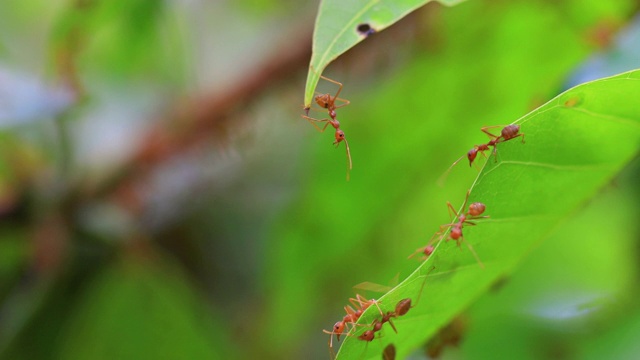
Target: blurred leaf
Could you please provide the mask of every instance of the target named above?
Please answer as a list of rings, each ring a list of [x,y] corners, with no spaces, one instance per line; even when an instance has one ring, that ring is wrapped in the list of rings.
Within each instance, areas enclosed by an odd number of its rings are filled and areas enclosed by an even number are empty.
[[[182,35],[178,30],[178,24],[168,11],[166,2],[150,0],[114,0],[81,2],[71,5],[60,15],[52,33],[52,43],[56,52],[78,52],[78,54],[66,54],[78,58],[79,70],[83,72],[91,71],[106,74],[110,77],[118,76],[143,75],[147,80],[151,74],[154,80],[160,79],[179,80],[183,74],[182,67],[184,57],[179,50],[182,49]],[[78,49],[69,48],[70,43],[78,43]]]
[[[19,277],[21,269],[26,266],[29,259],[29,245],[24,230],[4,227],[0,232],[0,294],[4,296],[7,291],[9,286]]]
[[[561,4],[524,1],[504,3],[470,1],[441,11],[429,20],[437,40],[400,67],[371,81],[354,80],[344,84],[350,91],[351,106],[341,109],[341,127],[347,135],[351,149],[354,167],[350,182],[344,182],[344,149],[331,148],[332,134],[317,134],[310,128],[308,138],[311,143],[296,166],[301,166],[298,194],[274,225],[266,246],[267,265],[263,289],[267,295],[269,308],[267,324],[271,325],[292,314],[304,314],[304,319],[294,328],[285,326],[272,334],[262,349],[275,348],[286,356],[299,357],[312,346],[316,354],[326,355],[327,339],[318,329],[329,329],[343,315],[341,310],[349,296],[353,296],[352,284],[368,281],[384,284],[399,271],[404,278],[415,269],[415,262],[405,259],[409,254],[426,242],[438,225],[448,222],[445,201],[461,202],[477,173],[460,164],[449,176],[446,189],[435,187],[436,180],[454,160],[468,151],[470,146],[487,140],[478,130],[479,126],[507,123],[555,96],[569,71],[575,68],[590,52],[582,40],[584,30],[566,22],[566,14]],[[303,343],[292,342],[290,338],[302,335]],[[586,1],[581,12],[591,7]],[[627,17],[619,10],[619,18]]]
[[[444,353],[444,360],[450,355],[459,357],[536,359],[541,358],[585,358],[576,354],[580,349],[577,344],[602,338],[603,334],[620,325],[620,317],[625,318],[631,308],[637,308],[637,257],[636,250],[640,226],[631,226],[640,215],[637,196],[630,196],[637,188],[640,163],[638,158],[618,176],[611,185],[607,186],[556,231],[553,235],[531,253],[502,287],[487,293],[466,312],[469,316],[469,325],[460,348]],[[602,239],[615,239],[604,246]],[[510,338],[506,344],[504,338]]]
[[[621,318],[619,326],[611,331],[601,334],[588,342],[578,358],[583,359],[632,359],[637,357],[640,352],[640,343],[638,334],[640,334],[640,309],[637,308],[632,311]]]
[[[329,63],[367,37],[372,34],[383,30],[413,11],[432,0],[403,0],[399,1],[389,0],[322,0],[319,8],[314,31],[313,40],[312,56],[306,84],[304,104],[306,108],[311,105],[315,89],[319,80],[320,75]],[[443,4],[452,6],[465,0],[435,0]]]
[[[60,355],[61,359],[174,359],[178,358],[205,359],[225,358],[229,344],[223,340],[225,336],[222,328],[215,326],[205,306],[198,298],[179,269],[169,264],[135,257],[129,258],[104,272],[88,289],[84,298],[79,303],[65,331]]]
[[[436,244],[434,254],[393,290],[379,299],[384,305],[383,311],[391,311],[398,301],[405,298],[418,299],[429,268],[436,267],[429,275],[424,296],[417,307],[395,322],[398,329],[398,336],[386,328],[377,346],[383,348],[389,343],[394,343],[401,359],[422,343],[460,312],[502,276],[509,273],[535,245],[544,239],[582,203],[589,199],[637,153],[640,142],[640,111],[633,100],[640,91],[640,70],[580,85],[564,93],[517,121],[528,142],[523,144],[516,140],[498,144],[497,162],[489,159],[473,185],[469,202],[480,201],[486,204],[490,219],[481,220],[477,226],[464,228],[466,239],[476,250],[486,266],[484,270],[479,267],[469,251],[460,252],[453,243],[443,241]],[[339,358],[361,358],[367,344],[350,335],[340,349]],[[369,324],[379,315],[377,309],[369,310],[360,319],[359,324]],[[365,358],[380,358],[379,352],[370,348]]]

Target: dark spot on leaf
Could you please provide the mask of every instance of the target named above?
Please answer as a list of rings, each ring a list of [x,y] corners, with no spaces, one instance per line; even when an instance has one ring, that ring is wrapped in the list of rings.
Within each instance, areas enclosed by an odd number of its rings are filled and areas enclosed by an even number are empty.
[[[439,330],[438,334],[437,334],[430,339],[426,346],[427,355],[431,358],[435,358],[439,357],[444,349],[448,347],[457,347],[459,344],[467,328],[467,321],[461,317],[456,317],[447,325]]]
[[[364,23],[357,26],[357,32],[361,35],[365,36],[366,37],[375,33],[376,32],[368,23]]]
[[[508,281],[510,279],[506,276],[502,276],[497,279],[494,282],[491,286],[490,290],[493,292],[497,292],[501,290]]]
[[[395,360],[396,354],[396,350],[395,346],[391,343],[384,349],[382,356],[383,360]]]
[[[581,102],[581,99],[578,97],[573,97],[569,99],[564,103],[565,108],[566,107],[573,107],[577,105]]]

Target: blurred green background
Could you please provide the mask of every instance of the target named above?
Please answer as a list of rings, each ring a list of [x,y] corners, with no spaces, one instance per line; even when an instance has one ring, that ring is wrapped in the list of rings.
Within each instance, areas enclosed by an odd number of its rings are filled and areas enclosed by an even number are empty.
[[[330,66],[326,75],[346,84],[341,96],[352,102],[340,111],[340,121],[350,143],[354,166],[349,183],[345,181],[345,148],[333,149],[331,132],[321,134],[301,118],[304,81],[308,67],[316,3],[268,0],[217,1],[85,0],[0,1],[0,357],[8,359],[327,359],[327,330],[340,319],[355,284],[365,281],[388,284],[396,274],[407,276],[418,264],[405,258],[448,220],[445,201],[460,202],[477,172],[461,164],[450,175],[444,188],[435,184],[443,171],[474,144],[484,140],[480,126],[511,122],[574,84],[640,67],[640,23],[636,1],[504,1],[470,0],[450,9],[432,3],[357,46]],[[639,260],[640,162],[636,159],[612,182],[528,256],[502,287],[482,297],[455,322],[454,330],[432,341],[429,351],[434,356],[440,344],[457,344],[438,352],[443,358],[631,358],[640,356]],[[334,85],[321,82],[319,91],[335,91]]]

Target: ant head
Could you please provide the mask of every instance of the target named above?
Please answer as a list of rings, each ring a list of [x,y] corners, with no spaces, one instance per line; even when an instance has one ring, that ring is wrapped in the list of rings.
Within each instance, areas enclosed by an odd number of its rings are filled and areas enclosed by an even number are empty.
[[[431,245],[429,245],[425,247],[423,252],[425,256],[429,256],[433,253],[434,249],[435,248]]]
[[[321,107],[326,109],[327,107],[328,109],[331,101],[331,97],[330,94],[320,94],[322,95],[317,95],[315,98],[316,103]]]
[[[476,203],[472,203],[469,207],[469,214],[473,216],[477,216],[480,215],[484,212],[486,208],[485,204],[478,202],[474,202]]]
[[[469,162],[470,166],[472,166],[472,164],[475,159],[477,155],[478,149],[474,147],[474,148],[469,151],[467,155]]]
[[[343,332],[345,327],[345,323],[341,321],[335,323],[333,329],[334,334],[336,334],[339,341],[339,337]]]
[[[396,307],[395,311],[397,316],[402,316],[404,315],[410,310],[411,306],[411,300],[410,298],[406,298],[399,301]]]
[[[462,232],[461,228],[455,227],[451,230],[450,235],[450,236],[453,240],[457,240],[462,237]]]
[[[345,135],[343,131],[338,129],[335,134],[335,139],[336,139],[334,143],[335,144],[337,145],[338,144],[345,139]]]
[[[373,341],[373,340],[375,337],[375,332],[372,330],[368,330],[358,337],[358,339],[369,342]]]

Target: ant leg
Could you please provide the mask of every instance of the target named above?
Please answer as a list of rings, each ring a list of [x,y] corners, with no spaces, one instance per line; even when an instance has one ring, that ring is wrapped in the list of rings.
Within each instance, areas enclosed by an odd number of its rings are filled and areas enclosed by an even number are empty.
[[[361,304],[367,304],[371,305],[372,304],[376,306],[381,316],[384,316],[384,314],[379,306],[379,301],[378,301],[374,299],[367,300],[366,298],[358,294],[356,296]]]
[[[440,236],[440,241],[442,241],[442,239],[446,230],[451,227],[457,225],[457,223],[451,223],[442,225],[439,227],[439,231],[434,234],[427,244],[430,245],[431,245],[435,242],[433,240],[438,236]]]
[[[450,202],[447,202],[450,218],[453,220],[453,218],[451,218],[451,214],[453,213],[457,219],[458,218],[460,217],[460,214],[464,214],[465,212],[465,208],[469,198],[470,192],[470,190],[468,190],[464,201],[462,207],[461,213],[459,214],[453,207]]]
[[[320,75],[320,78],[333,83],[339,86],[339,88],[335,95],[334,94],[334,99],[338,98],[338,96],[342,90],[343,86],[343,84],[337,81],[331,79],[324,76]]]
[[[470,189],[469,189],[466,194],[466,196],[464,202],[462,206],[462,211],[464,212],[466,205],[467,205],[470,194]]]
[[[498,163],[497,162],[497,146],[494,145],[493,150],[491,155],[495,156],[494,157],[494,162]]]
[[[413,307],[417,306],[420,300],[429,275],[435,268],[435,266],[432,266],[427,273],[427,274],[424,275],[425,277],[421,286],[420,291],[415,303],[412,307]]]
[[[443,186],[445,181],[448,176],[450,172],[456,164],[460,162],[461,160],[467,156],[468,155],[463,155],[455,161],[452,164],[440,177],[437,182],[437,183],[439,186]]]
[[[333,334],[330,334],[330,340],[328,344],[329,346],[330,357],[331,359],[335,359],[336,357],[336,355],[333,349],[333,345],[332,342],[333,338]]]
[[[371,300],[373,303],[377,308],[381,316],[384,316],[384,314],[379,306],[379,302],[376,300],[373,299]]]
[[[458,215],[458,214],[456,210],[455,210],[450,202],[447,202],[448,210],[451,222],[452,221],[459,216]],[[442,226],[441,227],[442,229]]]
[[[356,294],[356,298],[349,298],[349,302],[357,308],[362,309],[364,303],[366,303],[366,298],[363,297],[358,294]]]
[[[471,252],[480,266],[480,267],[484,269],[485,267],[475,251],[472,245],[466,241],[463,240],[463,238],[459,239],[463,241],[464,241],[468,248]]]
[[[331,349],[332,347],[332,340],[334,335],[338,335],[336,336],[342,335],[342,333],[338,333],[330,331],[324,330],[323,328],[323,333],[331,335],[330,336],[330,340],[329,345]]]
[[[417,255],[417,254],[424,253],[424,252],[428,246],[426,246],[416,249],[416,251],[409,256],[408,255],[408,259],[410,259]]]
[[[451,223],[449,224],[441,225],[438,232],[435,233],[429,241],[428,243],[429,245],[433,243],[433,241],[437,236],[441,236],[442,239],[442,237],[447,228],[449,228],[452,226],[456,225],[455,223]]]
[[[396,328],[391,319],[390,317],[388,320],[388,322],[396,334],[398,333]]]
[[[489,129],[501,127],[505,127],[507,125],[496,125],[492,126],[486,126],[481,128],[482,133],[483,132],[491,138],[493,139],[497,139],[501,137],[502,136],[497,136],[487,131]]]
[[[487,215],[488,216],[472,216],[466,219],[465,218],[464,224],[468,224],[469,225],[474,226],[477,224],[473,222],[468,220],[475,220],[489,218],[491,217]]]
[[[308,110],[312,110],[318,112],[325,112],[328,110],[325,108],[312,106],[308,108]]]
[[[345,99],[337,98],[337,97],[332,100],[337,101],[335,100],[340,101],[344,103],[338,106],[335,106],[335,109],[341,108],[346,106],[350,104],[350,101]]]
[[[331,120],[328,119],[321,119],[321,120],[313,118],[303,115],[301,115],[301,116],[312,124],[319,132],[323,133],[326,129]],[[325,122],[325,124],[323,128],[322,129],[314,123],[317,122]]]

